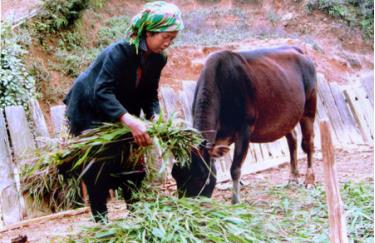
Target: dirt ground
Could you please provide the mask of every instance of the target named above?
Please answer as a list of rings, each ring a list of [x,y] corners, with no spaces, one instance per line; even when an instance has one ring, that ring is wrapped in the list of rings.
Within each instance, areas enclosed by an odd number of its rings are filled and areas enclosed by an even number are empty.
[[[0,233],[0,242],[8,242],[19,235],[27,235],[29,242],[53,242],[53,238],[67,236],[78,232],[82,227],[95,225],[91,220],[90,212],[86,211],[86,213],[74,216],[42,221],[28,225],[24,227],[11,230]],[[354,149],[346,150],[336,149],[335,156],[338,178],[340,182],[354,181],[356,182],[363,181],[369,183],[374,183],[374,155],[372,146],[362,146]],[[242,181],[245,186],[241,189],[243,202],[252,201],[251,194],[246,193],[247,190],[246,185],[251,185],[253,189],[257,184],[262,186],[271,187],[275,185],[284,185],[288,183],[289,173],[289,164],[285,163],[277,168],[273,168],[262,172],[242,176]],[[109,204],[109,216],[110,220],[126,217],[127,213],[124,201],[113,200]],[[214,198],[229,204],[231,199],[231,182],[218,185],[214,192]],[[323,184],[323,170],[322,161],[317,159],[314,164],[314,170],[316,174],[316,179],[318,184]],[[300,181],[302,184],[306,164],[304,159],[299,159]],[[172,195],[175,190],[175,186],[170,186],[167,193]]]

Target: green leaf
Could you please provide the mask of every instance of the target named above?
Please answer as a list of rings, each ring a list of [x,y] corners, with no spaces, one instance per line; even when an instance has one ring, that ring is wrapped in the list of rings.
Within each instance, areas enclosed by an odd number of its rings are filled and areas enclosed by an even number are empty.
[[[109,230],[101,232],[99,232],[95,234],[95,238],[99,239],[103,238],[107,238],[116,234],[116,230],[114,229],[109,229]]]
[[[152,234],[157,237],[161,239],[163,239],[165,235],[165,232],[162,230],[158,228],[153,228],[152,230]]]

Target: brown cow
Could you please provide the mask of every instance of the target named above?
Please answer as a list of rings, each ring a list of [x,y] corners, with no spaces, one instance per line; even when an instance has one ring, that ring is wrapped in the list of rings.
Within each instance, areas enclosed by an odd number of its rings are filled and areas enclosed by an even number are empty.
[[[231,170],[231,174],[233,182],[233,194],[232,203],[240,202],[239,191],[239,183],[242,164],[246,156],[249,146],[249,142],[260,143],[271,142],[285,136],[289,146],[291,161],[291,180],[298,181],[297,157],[297,142],[294,128],[299,122],[303,133],[302,148],[307,155],[308,164],[305,181],[306,185],[314,183],[314,173],[312,167],[312,160],[314,147],[313,142],[314,135],[313,124],[316,112],[317,100],[317,91],[316,72],[312,61],[297,47],[280,47],[278,48],[262,49],[245,52],[239,52],[223,51],[212,54],[208,59],[202,71],[197,84],[193,105],[193,126],[204,134],[205,141],[199,153],[192,152],[192,166],[182,168],[175,165],[171,172],[177,183],[179,195],[192,196],[202,195],[210,197],[216,184],[215,176],[216,172],[211,158],[221,156],[229,150],[228,145],[235,143],[234,155]]]

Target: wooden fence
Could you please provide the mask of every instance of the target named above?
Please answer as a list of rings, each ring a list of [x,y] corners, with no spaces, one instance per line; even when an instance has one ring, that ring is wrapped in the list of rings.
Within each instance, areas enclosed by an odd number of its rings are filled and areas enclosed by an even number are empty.
[[[30,213],[30,209],[25,209],[25,203],[20,191],[18,168],[34,156],[35,149],[43,147],[46,142],[58,138],[63,130],[65,105],[52,107],[50,113],[53,126],[53,134],[49,134],[45,120],[37,101],[33,100],[29,103],[31,117],[27,117],[23,108],[19,106],[6,107],[0,114],[0,213],[1,217],[0,226],[11,224],[26,218],[37,216],[33,213]],[[357,81],[345,86],[341,86],[335,83],[328,83],[322,75],[318,75],[318,109],[317,120],[328,118],[333,137],[333,143],[336,148],[366,144],[373,144],[374,138],[373,104],[374,94],[373,83],[371,79]],[[243,174],[263,170],[289,161],[289,153],[286,139],[282,138],[272,143],[251,144],[248,153],[243,169]],[[176,91],[169,87],[161,87],[160,94],[164,108],[164,112],[167,116],[175,112],[190,125],[192,121],[191,108],[195,86],[195,81],[182,81],[182,90]],[[231,161],[230,154],[216,162],[218,182],[230,179],[230,174],[229,170]],[[317,152],[321,148],[319,128],[317,121],[314,126],[315,130],[315,145]],[[297,129],[299,141],[301,136],[299,125]]]

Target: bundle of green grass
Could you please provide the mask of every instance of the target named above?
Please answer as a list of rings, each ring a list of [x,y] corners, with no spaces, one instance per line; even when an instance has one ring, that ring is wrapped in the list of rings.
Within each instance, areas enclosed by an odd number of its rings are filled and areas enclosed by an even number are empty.
[[[191,149],[201,143],[201,137],[200,133],[193,129],[185,127],[184,122],[172,117],[164,122],[161,117],[158,121],[151,123],[148,129],[149,134],[153,140],[153,145],[145,147],[134,146],[134,140],[131,136],[130,129],[120,123],[108,123],[93,129],[87,131],[83,134],[77,137],[69,139],[64,145],[49,152],[42,153],[39,160],[35,163],[31,165],[26,165],[21,172],[23,194],[29,196],[35,207],[48,206],[53,212],[81,206],[83,201],[81,195],[79,187],[81,176],[85,173],[92,163],[105,163],[106,160],[102,158],[111,147],[124,145],[130,147],[130,154],[129,159],[124,157],[118,162],[127,164],[127,169],[130,163],[138,163],[140,155],[144,157],[146,171],[149,179],[164,172],[171,160],[169,158],[173,156],[176,162],[183,166],[188,165],[190,158],[190,153]],[[160,169],[156,165],[157,158],[163,161]],[[61,171],[64,171],[64,175],[60,174]]]

